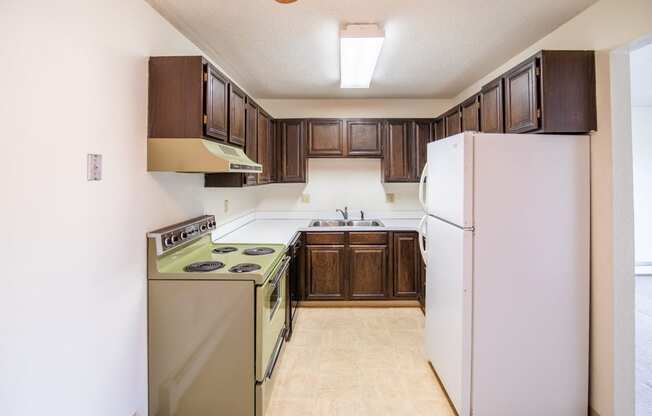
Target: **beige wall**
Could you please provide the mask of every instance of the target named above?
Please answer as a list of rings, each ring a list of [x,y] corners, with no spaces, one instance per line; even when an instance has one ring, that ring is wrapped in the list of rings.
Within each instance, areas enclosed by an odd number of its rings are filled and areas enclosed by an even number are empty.
[[[146,302],[146,231],[204,213],[205,204],[220,206],[224,197],[239,201],[235,209],[252,209],[256,202],[233,191],[217,191],[204,198],[203,175],[146,172],[147,64],[149,55],[196,54],[202,53],[144,2],[125,0],[64,1],[6,0],[0,2],[0,141],[0,187],[2,191],[0,258],[0,415],[7,416],[52,414],[114,416],[147,415]],[[102,182],[86,181],[86,153],[102,153],[104,169]]]
[[[306,184],[279,184],[263,186],[257,189],[258,200],[257,209],[261,211],[300,211],[325,212],[332,217],[336,217],[335,209],[348,206],[354,218],[358,218],[360,209],[367,212],[420,211],[421,207],[417,195],[417,184],[381,183],[381,161],[377,159],[308,159],[308,179]],[[394,194],[394,202],[387,202],[386,193]],[[309,194],[309,202],[302,202],[302,194]]]
[[[439,99],[259,99],[260,105],[273,116],[277,118],[331,117],[335,118],[376,117],[390,117],[425,118],[434,117],[447,109],[451,105],[451,100]]]
[[[598,51],[597,68],[598,131],[593,134],[591,155],[592,171],[592,239],[591,384],[591,406],[602,416],[629,416],[633,414],[633,398],[629,390],[633,381],[633,368],[630,375],[630,346],[632,352],[630,322],[622,322],[622,317],[627,317],[628,311],[618,309],[622,303],[626,309],[630,299],[628,279],[632,276],[618,272],[628,263],[627,240],[614,245],[614,229],[619,230],[621,217],[628,221],[628,214],[616,208],[614,186],[626,185],[627,179],[613,160],[623,158],[626,165],[626,156],[612,133],[612,118],[617,109],[612,110],[612,95],[618,91],[611,91],[612,73],[610,51],[652,33],[652,2],[648,0],[601,0],[574,18],[514,57],[457,95],[454,101],[458,102],[479,90],[481,86],[511,67],[541,49],[594,49]],[[621,337],[623,327],[628,328]]]

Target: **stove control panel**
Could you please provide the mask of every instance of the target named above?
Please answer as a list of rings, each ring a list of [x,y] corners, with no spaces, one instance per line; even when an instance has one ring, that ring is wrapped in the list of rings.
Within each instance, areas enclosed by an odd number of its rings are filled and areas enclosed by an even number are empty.
[[[148,238],[153,239],[156,246],[156,253],[159,256],[173,249],[191,242],[209,233],[216,228],[215,216],[211,215],[206,215],[153,231],[147,234]]]

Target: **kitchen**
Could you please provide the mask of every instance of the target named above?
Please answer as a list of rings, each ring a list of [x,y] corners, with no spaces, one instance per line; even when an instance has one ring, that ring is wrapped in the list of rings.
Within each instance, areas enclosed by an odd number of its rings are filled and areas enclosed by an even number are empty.
[[[424,210],[418,197],[429,144],[443,143],[460,131],[490,131],[487,107],[492,93],[543,79],[545,90],[530,89],[497,107],[494,120],[517,134],[591,133],[591,321],[589,379],[585,381],[584,407],[599,415],[626,414],[633,401],[628,392],[626,353],[606,347],[620,341],[610,323],[618,310],[610,263],[616,260],[605,225],[617,215],[606,208],[616,198],[605,176],[615,168],[609,124],[609,50],[652,33],[647,2],[560,2],[519,11],[532,17],[528,28],[516,25],[518,12],[494,13],[503,28],[483,46],[447,48],[450,54],[413,58],[408,50],[403,63],[396,64],[396,45],[411,42],[392,22],[391,15],[402,22],[420,18],[389,2],[375,11],[339,6],[337,18],[307,0],[284,5],[271,1],[251,2],[262,10],[254,14],[217,2],[211,12],[201,13],[199,2],[153,2],[67,2],[56,6],[37,2],[9,2],[2,6],[0,17],[4,32],[2,90],[10,103],[1,110],[6,140],[11,142],[3,156],[3,187],[6,191],[3,258],[8,266],[3,282],[3,352],[0,409],[4,415],[44,413],[149,415],[148,359],[148,278],[156,280],[146,254],[147,233],[197,217],[199,238],[175,251],[180,252],[210,235],[209,247],[248,245],[256,247],[297,246],[297,263],[290,275],[303,271],[293,334],[281,345],[272,343],[270,356],[278,357],[277,374],[280,380],[292,365],[307,370],[292,353],[309,346],[316,324],[342,326],[352,345],[375,344],[374,322],[384,321],[397,331],[424,331],[428,317],[425,263],[418,233]],[[222,112],[227,128],[215,117],[205,135],[202,113],[203,93],[184,97],[193,102],[166,114],[162,106],[180,104],[165,98],[154,112],[151,57],[200,57],[199,73],[190,76],[202,89],[204,64],[222,78]],[[155,166],[151,139],[197,139],[231,146],[262,167],[262,173],[176,173],[186,168]],[[370,89],[340,90],[338,34],[345,23],[376,21],[386,36]],[[559,59],[556,50],[589,51],[596,64],[578,72],[570,87],[544,64]],[[438,414],[421,401],[448,405],[448,389],[432,382],[439,395],[429,401],[418,388],[403,407],[386,404],[385,414]],[[275,395],[296,393],[294,404],[280,396],[270,399],[269,414],[293,414],[282,407],[319,401],[317,395],[299,399],[305,370],[291,389],[275,386]],[[583,81],[596,98],[586,108],[569,98],[549,103],[549,92],[579,91]],[[416,2],[445,28],[426,43],[428,48],[456,41],[444,35],[456,19],[438,19],[437,7]],[[234,48],[267,39],[270,44],[255,51],[262,54],[256,66],[249,52],[242,59]],[[362,210],[366,220],[383,224],[310,226],[312,220],[360,221]],[[315,406],[324,414],[364,414],[355,398],[354,409]],[[569,104],[580,127],[554,126]],[[226,253],[225,268],[251,262],[252,256]],[[322,52],[320,64],[330,75],[296,61]],[[156,114],[164,114],[161,129],[183,125],[183,131],[154,131]],[[445,9],[459,18],[488,12]],[[380,390],[389,372],[377,367],[376,378]],[[216,29],[201,18],[208,15],[224,23]],[[508,112],[507,104],[527,105],[525,111]],[[248,135],[256,125],[255,146],[247,146]],[[354,337],[356,323],[366,327],[364,336]],[[325,349],[326,366],[339,360]],[[277,16],[268,29],[258,20]],[[271,269],[282,266],[283,257],[273,258]],[[499,52],[488,58],[482,51],[492,47]],[[518,125],[509,122],[513,115],[525,116]],[[296,52],[277,50],[286,41]],[[87,181],[87,175],[100,173],[100,181]],[[344,377],[324,382],[347,385]],[[310,27],[330,33],[321,39]],[[324,12],[330,25],[318,26]],[[194,231],[194,224],[186,224],[180,232]],[[432,180],[427,180],[426,194],[432,195]],[[464,34],[477,43],[478,32]],[[380,331],[395,340],[389,327]],[[256,282],[244,275],[236,282]],[[409,396],[407,388],[393,392]],[[230,136],[231,112],[235,129]]]

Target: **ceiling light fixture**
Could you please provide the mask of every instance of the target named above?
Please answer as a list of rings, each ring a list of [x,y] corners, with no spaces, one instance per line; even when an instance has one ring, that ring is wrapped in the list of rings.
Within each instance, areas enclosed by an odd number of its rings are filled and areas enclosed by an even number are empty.
[[[384,32],[375,24],[349,24],[340,33],[340,50],[341,88],[369,88],[382,46],[384,39]]]
[[[278,3],[287,4],[296,2],[298,0],[276,0]]]

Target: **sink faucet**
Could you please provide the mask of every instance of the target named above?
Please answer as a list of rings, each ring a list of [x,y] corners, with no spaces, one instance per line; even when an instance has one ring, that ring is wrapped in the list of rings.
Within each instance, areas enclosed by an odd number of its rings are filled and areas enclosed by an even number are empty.
[[[345,206],[344,210],[343,211],[340,209],[336,209],[336,212],[338,212],[342,215],[345,220],[348,220],[348,207]]]
[[[364,212],[363,210],[360,210],[360,219],[363,220],[365,219]]]

